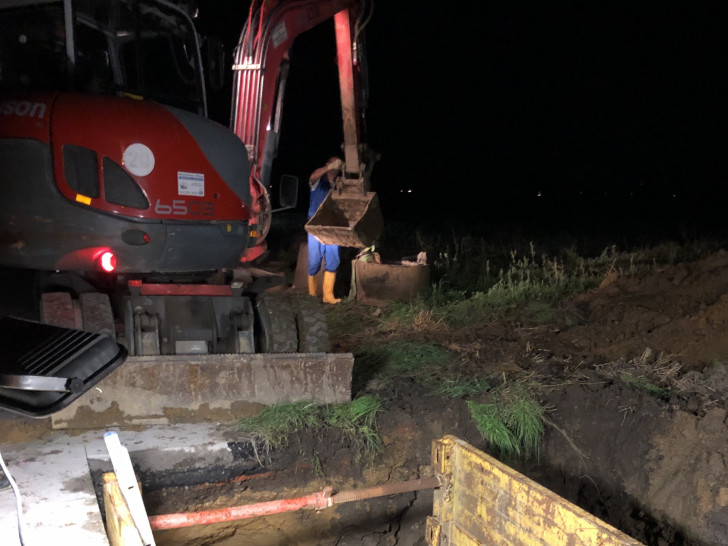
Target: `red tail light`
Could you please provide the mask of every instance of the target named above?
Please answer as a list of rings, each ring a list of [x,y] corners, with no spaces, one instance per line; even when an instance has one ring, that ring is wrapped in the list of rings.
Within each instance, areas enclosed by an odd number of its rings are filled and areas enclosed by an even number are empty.
[[[99,260],[99,264],[102,270],[109,273],[113,272],[116,268],[116,258],[112,251],[105,251],[100,255]]]

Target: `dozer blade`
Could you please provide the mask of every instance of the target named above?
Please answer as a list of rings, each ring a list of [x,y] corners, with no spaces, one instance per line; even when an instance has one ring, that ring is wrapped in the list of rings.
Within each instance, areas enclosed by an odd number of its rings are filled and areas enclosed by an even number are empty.
[[[323,243],[346,247],[361,248],[372,246],[381,233],[383,228],[383,221],[377,193],[371,192],[362,193],[350,192],[339,194],[335,192],[331,192],[305,226],[306,231],[313,235]]]
[[[249,416],[261,410],[259,404],[270,405],[301,401],[327,404],[351,402],[351,383],[354,358],[351,353],[252,353],[244,354],[171,355],[128,357],[125,363],[72,403],[52,416],[53,429],[72,429],[128,425],[151,425],[210,420],[227,421]]]

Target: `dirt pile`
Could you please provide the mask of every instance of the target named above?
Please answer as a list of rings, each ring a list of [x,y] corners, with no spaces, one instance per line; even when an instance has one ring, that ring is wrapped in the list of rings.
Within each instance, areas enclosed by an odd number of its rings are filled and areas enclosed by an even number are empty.
[[[504,379],[535,373],[554,386],[543,402],[550,408],[548,428],[538,461],[508,461],[516,468],[646,544],[680,544],[703,545],[728,543],[728,436],[726,420],[728,400],[728,253],[722,250],[703,260],[654,268],[640,275],[611,271],[598,288],[580,295],[566,304],[569,311],[582,319],[577,326],[518,327],[511,324],[492,324],[478,328],[451,331],[435,324],[419,337],[435,340],[458,352],[465,367],[481,373],[501,373]],[[409,448],[419,454],[417,464],[426,464],[428,442],[444,432],[457,435],[488,452],[488,446],[472,426],[464,409],[456,400],[446,409],[409,390],[408,385],[399,385],[387,394],[397,410],[383,417],[389,423],[400,420],[405,430],[422,431],[412,437]]]
[[[589,504],[588,497],[596,495],[605,514],[599,514],[644,541],[656,544],[723,544],[728,542],[728,440],[726,421],[728,389],[728,253],[721,251],[702,261],[664,267],[641,276],[609,275],[598,289],[578,297],[573,303],[585,311],[586,323],[555,334],[554,338],[566,338],[579,352],[568,356],[573,370],[569,375],[578,381],[552,396],[554,422],[561,425],[567,436],[550,430],[545,443],[544,459],[570,477],[569,495]],[[650,394],[624,378],[642,377],[664,390]],[[583,379],[578,378],[579,368],[573,364],[579,357],[589,362]]]
[[[595,355],[602,355],[610,359],[639,357],[647,347],[656,353],[672,356],[686,367],[701,368],[710,363],[728,358],[728,338],[725,334],[728,326],[728,252],[722,250],[703,261],[666,266],[642,276],[636,277],[620,275],[616,272],[608,276],[599,288],[577,298],[576,303],[584,308],[588,317],[588,323],[579,327],[571,328],[567,336],[578,347]]]

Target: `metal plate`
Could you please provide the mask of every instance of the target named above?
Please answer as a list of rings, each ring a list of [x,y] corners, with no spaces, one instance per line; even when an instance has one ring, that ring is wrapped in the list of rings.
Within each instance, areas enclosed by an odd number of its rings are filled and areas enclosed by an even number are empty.
[[[127,351],[107,335],[60,327],[7,317],[0,320],[0,356],[0,376],[6,376],[6,382],[0,381],[0,408],[34,417],[45,417],[64,408],[101,380],[126,360]],[[66,390],[57,390],[61,382],[66,386]]]

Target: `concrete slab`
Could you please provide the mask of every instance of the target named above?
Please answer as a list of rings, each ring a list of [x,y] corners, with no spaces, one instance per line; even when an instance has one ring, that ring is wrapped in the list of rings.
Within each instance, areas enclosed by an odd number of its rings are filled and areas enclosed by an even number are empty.
[[[25,545],[62,543],[94,546],[108,544],[86,458],[85,445],[91,438],[67,438],[58,436],[39,443],[1,446],[2,455],[20,491],[23,512],[21,520],[23,538]],[[9,489],[0,492],[0,536],[4,545],[20,545],[17,527],[17,513],[13,491]]]
[[[86,431],[81,433],[56,430],[39,440],[26,443],[0,443],[0,452],[19,488],[22,500],[22,532],[25,545],[58,544],[72,544],[76,546],[106,546],[108,542],[91,472],[111,471],[112,467],[103,438],[104,432],[116,430],[123,446],[127,448],[133,465],[138,472],[163,472],[167,470],[184,471],[191,468],[230,466],[234,464],[236,459],[229,441],[230,427],[208,423],[155,426],[140,430],[113,428]],[[0,491],[0,543],[4,546],[20,546],[17,529],[16,502],[12,489]]]

